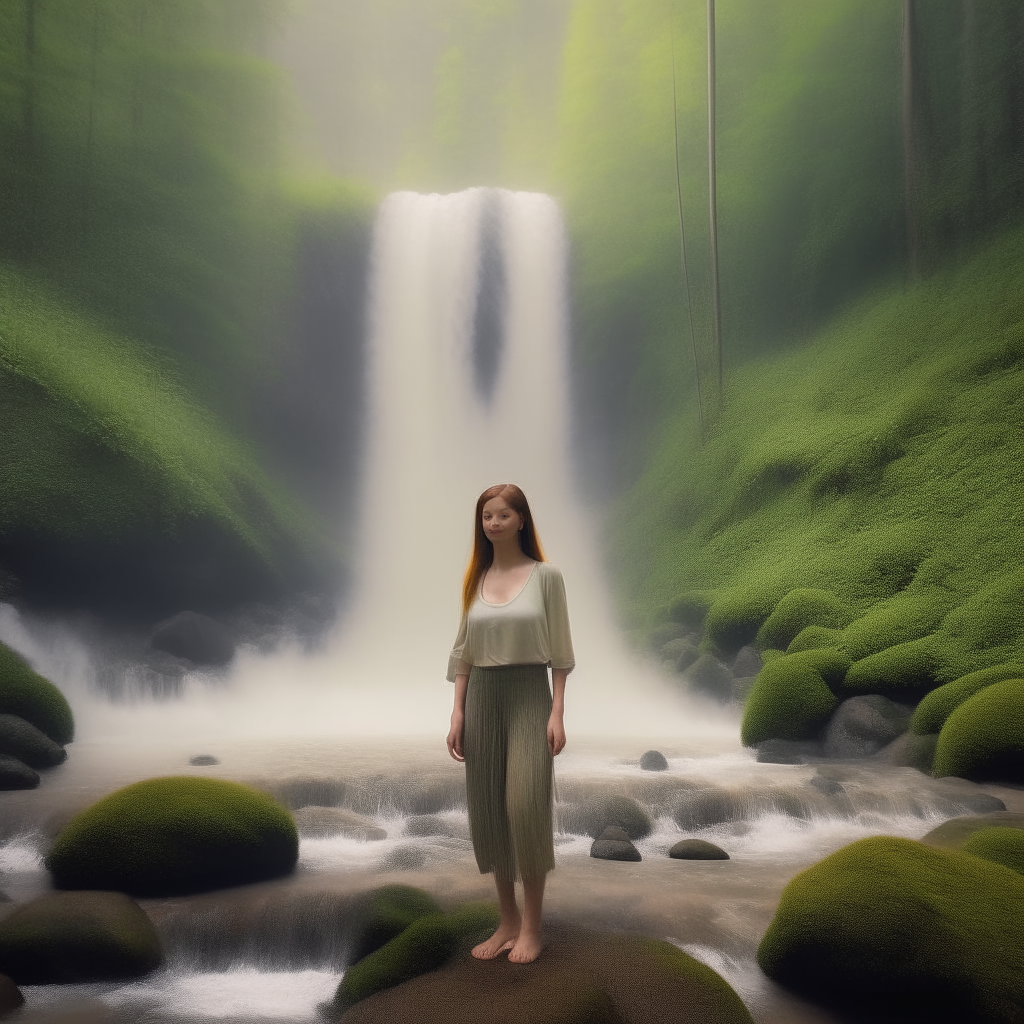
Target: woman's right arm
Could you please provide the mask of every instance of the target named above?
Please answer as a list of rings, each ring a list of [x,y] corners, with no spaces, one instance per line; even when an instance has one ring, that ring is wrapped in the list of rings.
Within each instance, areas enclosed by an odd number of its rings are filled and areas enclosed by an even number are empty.
[[[461,672],[455,676],[455,696],[450,729],[447,739],[447,745],[451,756],[458,761],[464,761],[463,743],[466,696],[468,685],[469,675]]]

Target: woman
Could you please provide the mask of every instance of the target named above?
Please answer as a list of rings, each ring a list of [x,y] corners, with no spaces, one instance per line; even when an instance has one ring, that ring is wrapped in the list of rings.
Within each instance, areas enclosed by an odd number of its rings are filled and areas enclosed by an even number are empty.
[[[463,583],[463,614],[446,677],[455,683],[455,700],[447,742],[451,757],[465,762],[470,826],[479,870],[494,873],[501,917],[496,933],[471,951],[477,959],[493,959],[508,949],[510,962],[527,963],[535,960],[541,950],[540,927],[546,873],[554,867],[552,816],[552,758],[565,747],[563,719],[565,680],[574,663],[564,586],[560,572],[544,559],[525,494],[513,483],[489,487],[477,499],[473,554]],[[514,882],[523,880],[524,912],[517,907]],[[552,688],[548,684],[547,665],[551,666]]]

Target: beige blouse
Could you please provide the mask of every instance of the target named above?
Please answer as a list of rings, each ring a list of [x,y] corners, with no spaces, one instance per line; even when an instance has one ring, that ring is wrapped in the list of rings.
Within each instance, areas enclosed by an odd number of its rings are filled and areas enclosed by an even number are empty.
[[[484,601],[479,591],[468,612],[462,616],[457,636],[449,658],[447,679],[453,683],[457,673],[467,674],[472,666],[488,667],[519,664],[543,664],[570,672],[575,664],[570,631],[564,583],[561,572],[549,562],[536,562],[520,592],[507,602],[496,604]]]

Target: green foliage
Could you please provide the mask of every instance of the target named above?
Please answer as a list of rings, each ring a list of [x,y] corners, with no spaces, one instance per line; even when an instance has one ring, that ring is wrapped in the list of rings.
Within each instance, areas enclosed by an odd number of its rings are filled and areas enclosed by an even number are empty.
[[[918,699],[925,693],[935,687],[939,664],[931,638],[925,638],[895,645],[854,663],[845,677],[842,688],[844,693],[851,695],[878,693],[886,694],[894,699]]]
[[[120,892],[81,892],[77,893],[51,893],[20,905],[0,923],[0,973],[6,974],[19,984],[81,983],[133,978],[150,972],[162,963],[163,953],[157,930],[138,904]]]
[[[466,951],[494,931],[500,920],[497,908],[490,903],[469,903],[448,914],[437,912],[418,917],[396,937],[346,970],[335,997],[334,1006],[340,1013],[369,996],[440,967],[461,950]]]
[[[827,591],[811,588],[799,588],[790,591],[778,604],[759,630],[756,639],[759,646],[785,650],[805,627],[814,626],[836,629],[848,625],[855,613],[843,602]]]
[[[968,837],[961,848],[964,852],[1007,867],[1020,874],[1024,874],[1024,830],[1010,827],[991,827],[978,830]]]
[[[840,702],[832,690],[839,685],[850,666],[850,661],[840,651],[824,649],[777,657],[766,663],[759,674],[746,701],[741,731],[743,745],[752,746],[771,738],[802,740],[816,737]]]
[[[1007,679],[1024,678],[1024,664],[1001,665],[971,673],[931,691],[922,700],[915,710],[911,720],[911,729],[914,733],[923,734],[938,733],[954,710],[979,691],[990,685]]]
[[[812,625],[804,628],[796,635],[786,649],[786,653],[790,654],[827,647],[838,647],[841,639],[841,631],[837,629],[832,629],[821,626]]]
[[[265,793],[238,783],[202,777],[168,777],[142,781],[115,791],[75,817],[57,836],[45,860],[58,888],[117,890],[140,896],[178,895],[263,880],[291,873],[298,859],[298,835],[290,813]]]
[[[397,936],[415,920],[428,914],[440,912],[440,908],[429,894],[412,886],[396,884],[381,887],[369,893],[357,913],[357,921],[351,961],[358,962]]]
[[[934,849],[913,841],[889,837],[872,837],[853,843],[797,875],[784,890],[775,916],[759,947],[757,957],[762,970],[775,981],[845,1012],[856,1009],[877,1020],[952,1019],[989,1024],[1020,1022],[1020,966],[1024,961],[1024,879],[1008,869],[956,851]]]
[[[957,707],[947,718],[939,736],[933,768],[934,776],[954,775],[977,780],[1024,781],[1024,679],[1011,679],[989,685]]]
[[[74,719],[69,705],[61,692],[50,682],[33,671],[22,658],[5,645],[0,642],[0,714],[16,715],[31,723],[56,743],[65,744],[74,738]]]
[[[729,590],[716,598],[709,608],[705,622],[705,637],[714,648],[726,652],[733,652],[754,640],[761,625],[771,612],[779,597],[779,587],[754,588]]]
[[[669,423],[638,484],[620,502],[612,524],[611,546],[629,620],[650,624],[677,594],[699,589],[716,596],[731,612],[720,621],[741,623],[734,636],[747,636],[771,594],[781,596],[796,586],[826,590],[862,614],[842,631],[841,645],[854,661],[923,637],[932,637],[937,664],[935,682],[944,683],[989,666],[1024,661],[1024,587],[1015,544],[1022,515],[1017,495],[1024,492],[1024,449],[1012,424],[1024,422],[1024,232],[1013,230],[965,264],[910,289],[882,293],[863,301],[805,347],[752,361],[729,375],[726,410],[701,446],[687,406]],[[888,464],[877,481],[823,493],[814,486],[820,466],[857,453],[880,437],[898,435],[905,453]],[[807,468],[752,498],[749,482],[784,464]],[[713,603],[706,630],[720,629]]]

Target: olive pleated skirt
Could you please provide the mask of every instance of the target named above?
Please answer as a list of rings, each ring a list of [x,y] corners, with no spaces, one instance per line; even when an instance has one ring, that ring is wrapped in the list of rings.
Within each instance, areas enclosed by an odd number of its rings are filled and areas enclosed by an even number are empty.
[[[552,701],[546,666],[539,664],[472,668],[468,684],[464,725],[464,745],[469,821],[476,859],[481,872],[492,872],[504,880],[538,879],[554,867],[552,815],[553,763],[546,736]]]

